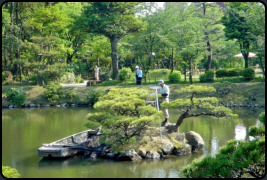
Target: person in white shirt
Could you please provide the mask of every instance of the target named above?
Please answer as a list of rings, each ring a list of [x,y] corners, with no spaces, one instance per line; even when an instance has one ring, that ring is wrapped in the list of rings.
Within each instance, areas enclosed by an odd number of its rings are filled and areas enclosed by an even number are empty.
[[[96,65],[94,69],[95,73],[95,84],[98,80],[99,82],[99,69]]]
[[[142,70],[140,69],[142,69],[139,65],[139,70],[137,72],[137,85],[141,85],[142,83],[141,84],[142,80]]]
[[[137,85],[137,80],[138,78],[137,73],[139,69],[139,66],[137,64],[135,68],[136,68],[135,79],[136,77],[136,83]]]
[[[169,97],[170,91],[168,86],[166,85],[165,84],[163,80],[159,80],[158,85],[160,85],[161,86],[159,90],[159,92],[162,96],[161,101],[161,103],[165,102],[169,102]],[[164,126],[168,123],[170,122],[168,120],[169,116],[168,109],[163,109],[163,113],[165,118],[165,121],[162,122],[162,126]]]

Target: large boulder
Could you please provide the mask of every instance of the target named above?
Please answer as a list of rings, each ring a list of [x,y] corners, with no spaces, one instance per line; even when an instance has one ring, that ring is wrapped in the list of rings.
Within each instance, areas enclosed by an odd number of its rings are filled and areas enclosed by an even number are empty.
[[[168,133],[170,133],[175,132],[176,128],[175,126],[177,125],[174,123],[167,123],[165,126],[165,127],[168,131]]]
[[[118,155],[118,153],[107,153],[106,156],[106,158],[108,158],[112,159],[117,157]]]
[[[172,152],[172,154],[177,156],[181,156],[189,154],[191,154],[192,149],[190,148],[192,148],[191,145],[187,144],[184,144],[186,145],[182,148],[178,149],[174,149]]]
[[[139,160],[143,159],[134,151],[136,150],[131,149],[133,150],[127,151],[117,157],[117,160],[127,160],[132,161]]]
[[[193,131],[191,131],[187,133],[186,132],[185,136],[188,142],[192,147],[192,150],[197,150],[195,151],[202,150],[204,146],[204,142],[201,136],[197,133]]]
[[[162,147],[163,154],[168,155],[170,155],[173,149],[174,149],[174,145],[170,143],[168,144],[163,144]]]
[[[138,155],[142,157],[143,158],[145,158],[146,154],[146,149],[142,148],[139,148],[138,153]]]
[[[149,159],[153,159],[160,158],[160,154],[158,152],[154,151],[147,151],[145,158]]]

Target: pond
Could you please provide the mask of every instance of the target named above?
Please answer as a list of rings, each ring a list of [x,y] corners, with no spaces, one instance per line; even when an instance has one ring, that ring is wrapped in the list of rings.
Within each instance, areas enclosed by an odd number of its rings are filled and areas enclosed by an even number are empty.
[[[195,131],[201,135],[205,143],[204,151],[194,152],[189,155],[179,157],[173,156],[158,160],[143,160],[136,162],[130,162],[126,161],[120,162],[112,160],[102,159],[93,160],[86,156],[78,155],[66,158],[49,159],[38,157],[37,148],[41,147],[43,143],[49,143],[87,129],[84,125],[87,122],[86,115],[91,112],[95,112],[94,108],[80,107],[78,108],[47,108],[25,109],[2,109],[2,165],[16,168],[23,178],[117,178],[139,178],[178,177],[182,177],[181,169],[186,165],[190,164],[194,158],[202,158],[207,155],[214,155],[229,139],[248,139],[247,134],[249,126],[253,126],[260,122],[257,119],[259,114],[266,110],[255,108],[251,109],[239,108],[233,109],[234,113],[238,114],[240,118],[233,120],[215,120],[209,117],[204,116],[195,118],[185,119],[178,131],[186,133],[190,131]],[[175,123],[181,113],[177,110],[169,110],[170,118],[170,122]]]

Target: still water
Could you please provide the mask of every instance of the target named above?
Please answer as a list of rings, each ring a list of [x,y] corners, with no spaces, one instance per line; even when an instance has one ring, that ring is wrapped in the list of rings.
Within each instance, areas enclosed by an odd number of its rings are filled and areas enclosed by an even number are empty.
[[[91,178],[95,177],[100,178],[118,178],[141,177],[146,178],[151,177],[170,177],[174,178],[179,177],[183,177],[181,171],[182,167],[191,163],[194,158],[202,158],[207,155],[214,155],[229,139],[239,139],[248,140],[247,134],[249,126],[253,126],[260,122],[257,119],[259,114],[266,109],[253,109],[237,108],[232,110],[238,114],[240,118],[233,120],[215,120],[207,116],[186,119],[180,127],[178,131],[186,133],[190,131],[195,131],[201,135],[205,143],[204,151],[194,152],[189,155],[178,157],[174,156],[158,160],[144,160],[133,162],[123,161],[125,162],[117,162],[113,160],[102,159],[92,160],[87,156],[78,155],[73,157],[54,159],[49,159],[38,157],[37,148],[41,147],[43,143],[49,143],[87,129],[84,125],[87,121],[86,114],[96,111],[94,109],[86,107],[86,108],[78,107],[80,108],[56,108],[22,109],[2,109],[2,165],[16,168],[23,178]],[[175,123],[181,113],[177,110],[169,110],[170,118],[170,122]]]

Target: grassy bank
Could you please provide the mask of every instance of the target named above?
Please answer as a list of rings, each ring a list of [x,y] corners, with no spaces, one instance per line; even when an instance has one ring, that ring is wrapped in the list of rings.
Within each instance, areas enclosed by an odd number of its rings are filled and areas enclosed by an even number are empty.
[[[62,98],[62,99],[58,101],[58,104],[63,103],[75,103],[86,104],[87,100],[87,92],[91,90],[100,92],[105,93],[108,89],[113,88],[128,88],[149,89],[150,86],[155,86],[155,83],[149,83],[141,85],[143,86],[138,86],[134,84],[127,84],[121,83],[123,84],[99,86],[101,85],[93,85],[90,87],[65,87],[64,92],[66,95],[69,91],[73,90],[77,93],[77,97],[71,100],[66,98]],[[42,86],[30,85],[23,85],[16,83],[12,85],[2,85],[2,106],[12,105],[10,104],[12,103],[8,101],[6,97],[6,90],[11,87],[15,87],[23,90],[27,98],[26,104],[34,103],[43,104],[50,104],[46,98],[41,98],[45,90]],[[170,88],[170,101],[180,98],[189,98],[191,94],[183,93],[181,91],[181,89],[189,85],[189,83],[168,83],[168,80],[166,83]],[[237,87],[233,89],[241,92],[245,92],[252,88],[257,87],[261,87],[265,89],[265,83],[255,82],[242,82],[236,83]],[[255,102],[256,104],[265,102],[265,91],[261,92],[259,96]],[[195,83],[195,85],[212,86],[212,83]],[[235,98],[246,98],[239,94],[237,94]]]

